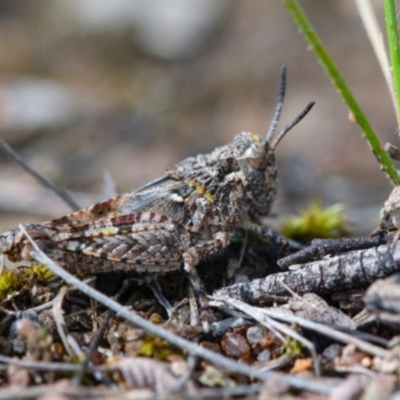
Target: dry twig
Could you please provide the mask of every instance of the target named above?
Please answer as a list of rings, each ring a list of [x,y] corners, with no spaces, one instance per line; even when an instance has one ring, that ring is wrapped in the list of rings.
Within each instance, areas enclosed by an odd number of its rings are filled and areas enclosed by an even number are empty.
[[[221,297],[213,296],[213,300],[217,302],[212,304],[218,306],[218,302],[222,302],[243,312],[258,321],[265,320],[265,316],[292,324],[297,324],[301,327],[312,330],[340,342],[347,344],[352,344],[361,350],[369,354],[379,357],[386,357],[389,355],[389,351],[360,339],[351,334],[345,333],[326,325],[295,316],[270,310],[266,308],[254,307],[247,304],[239,300],[227,297]]]
[[[383,245],[366,250],[353,251],[333,257],[320,260],[302,265],[297,269],[271,275],[267,277],[225,287],[214,292],[214,296],[225,298],[230,297],[254,304],[265,301],[265,295],[288,295],[286,286],[296,293],[301,294],[312,292],[323,295],[366,287],[378,279],[392,275],[400,270],[400,240],[387,245]]]
[[[53,311],[54,319],[57,329],[58,334],[63,344],[66,351],[71,358],[75,355],[71,347],[65,331],[65,321],[63,316],[62,303],[64,298],[68,291],[68,287],[64,286],[59,290],[59,292],[53,301]]]
[[[30,175],[34,177],[40,184],[54,192],[60,198],[75,212],[81,208],[68,193],[54,185],[26,163],[23,159],[4,139],[0,138],[0,146]]]

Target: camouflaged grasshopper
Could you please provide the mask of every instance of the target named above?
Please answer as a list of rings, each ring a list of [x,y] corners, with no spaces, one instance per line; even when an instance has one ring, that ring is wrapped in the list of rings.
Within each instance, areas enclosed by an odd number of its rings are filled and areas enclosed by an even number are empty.
[[[247,132],[240,133],[229,144],[215,149],[211,153],[185,159],[166,172],[165,176],[134,191],[60,218],[39,224],[29,224],[24,227],[26,231],[52,259],[72,273],[97,273],[118,270],[130,271],[150,275],[162,274],[178,269],[183,265],[203,310],[207,307],[204,291],[195,267],[203,259],[226,247],[237,228],[255,231],[268,239],[272,232],[254,222],[260,217],[269,213],[277,193],[277,170],[274,151],[281,138],[306,115],[314,103],[310,103],[298,117],[275,137],[275,132],[282,108],[285,91],[286,70],[282,67],[280,89],[275,114],[266,138]],[[30,261],[31,247],[23,232],[17,228],[0,235],[0,251],[12,262]]]

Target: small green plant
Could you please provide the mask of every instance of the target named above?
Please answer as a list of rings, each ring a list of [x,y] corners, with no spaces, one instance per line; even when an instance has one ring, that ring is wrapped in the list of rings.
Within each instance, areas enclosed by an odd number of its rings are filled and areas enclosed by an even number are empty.
[[[301,242],[308,242],[315,238],[321,238],[325,239],[330,238],[339,238],[347,235],[348,233],[345,227],[343,211],[346,209],[344,205],[340,203],[332,205],[327,207],[323,207],[320,201],[314,201],[306,208],[302,210],[298,215],[285,218],[282,223],[282,227],[281,232],[286,236]]]
[[[29,275],[29,276],[33,273],[38,281],[42,283],[45,283],[54,276],[54,273],[45,266],[46,265],[40,264],[33,264],[24,270],[25,274]]]
[[[283,349],[284,354],[285,354],[289,356],[294,356],[298,357],[304,355],[305,348],[302,343],[297,340],[291,338],[284,344]]]
[[[19,275],[18,275],[16,270],[10,270],[4,267],[0,270],[0,300],[4,299],[11,295],[19,289],[21,285],[21,280]]]
[[[154,358],[160,360],[166,360],[167,358],[172,352],[170,344],[164,340],[160,338],[150,334],[146,334],[142,340],[138,353],[138,355],[143,356]]]

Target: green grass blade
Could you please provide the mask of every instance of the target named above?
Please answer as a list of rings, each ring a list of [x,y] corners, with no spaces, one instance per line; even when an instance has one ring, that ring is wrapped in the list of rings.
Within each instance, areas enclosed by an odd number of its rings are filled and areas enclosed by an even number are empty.
[[[343,99],[353,114],[355,119],[361,128],[364,136],[372,151],[382,168],[386,173],[392,184],[396,186],[400,185],[400,179],[394,166],[389,156],[382,146],[379,139],[373,129],[371,125],[346,83],[327,51],[317,33],[301,7],[297,0],[282,0],[282,3],[292,16],[292,18],[300,29],[333,83],[341,95]]]
[[[392,77],[394,85],[395,105],[397,110],[397,114],[400,115],[400,52],[398,32],[398,28],[396,16],[396,8],[394,0],[384,0],[384,6],[385,18],[387,33],[390,57],[392,68]]]

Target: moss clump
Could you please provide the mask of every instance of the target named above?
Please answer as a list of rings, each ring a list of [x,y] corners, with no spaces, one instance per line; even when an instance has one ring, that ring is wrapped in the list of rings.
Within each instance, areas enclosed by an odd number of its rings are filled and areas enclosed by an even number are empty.
[[[343,213],[346,207],[341,203],[335,204],[327,207],[323,207],[320,201],[313,201],[308,207],[304,209],[296,216],[292,216],[284,219],[282,225],[281,231],[285,236],[303,243],[308,242],[315,238],[319,238],[326,239],[330,238],[335,239],[348,235],[348,231],[345,227],[344,217]]]
[[[32,264],[24,270],[27,275],[31,276],[31,274],[33,274],[39,282],[44,283],[48,282],[53,276],[54,278],[54,273],[44,265],[42,264]]]
[[[10,270],[4,267],[0,271],[0,300],[3,300],[15,293],[21,286],[21,279],[16,270]]]

